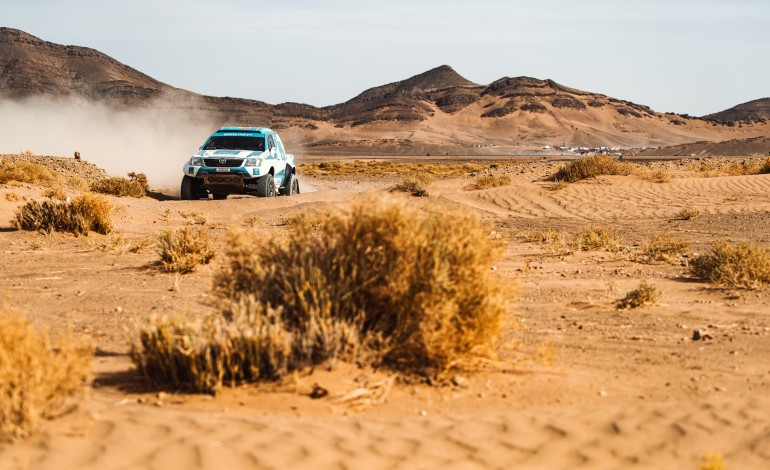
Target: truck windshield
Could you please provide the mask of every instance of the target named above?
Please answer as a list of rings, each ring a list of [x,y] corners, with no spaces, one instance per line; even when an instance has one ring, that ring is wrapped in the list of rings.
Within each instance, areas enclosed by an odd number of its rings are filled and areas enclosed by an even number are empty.
[[[211,136],[203,148],[207,150],[219,149],[238,150],[265,151],[265,141],[264,137],[227,136]]]

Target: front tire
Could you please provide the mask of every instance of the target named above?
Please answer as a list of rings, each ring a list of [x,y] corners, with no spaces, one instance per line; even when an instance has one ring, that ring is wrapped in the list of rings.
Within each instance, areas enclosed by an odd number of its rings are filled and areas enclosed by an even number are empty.
[[[299,184],[296,175],[293,173],[288,173],[288,174],[284,183],[284,186],[281,192],[281,194],[285,196],[289,196],[299,194]]]
[[[276,187],[274,178],[272,174],[268,174],[258,179],[257,184],[257,197],[276,197]]]
[[[193,200],[200,199],[205,194],[205,190],[201,181],[195,178],[185,175],[183,178],[181,185],[181,192],[180,190],[182,200]]]

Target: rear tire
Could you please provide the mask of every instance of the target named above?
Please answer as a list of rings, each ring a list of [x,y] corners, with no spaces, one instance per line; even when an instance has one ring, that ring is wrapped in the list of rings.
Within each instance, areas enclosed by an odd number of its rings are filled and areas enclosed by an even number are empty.
[[[257,180],[257,197],[272,197],[276,196],[276,187],[274,178],[272,174],[267,174]]]
[[[295,194],[299,194],[299,186],[297,178],[295,174],[290,172],[287,176],[282,190],[281,194],[285,196],[290,196]]]
[[[194,200],[199,199],[205,195],[205,190],[201,181],[195,178],[185,175],[183,178],[181,185],[181,192],[180,190],[182,200]]]

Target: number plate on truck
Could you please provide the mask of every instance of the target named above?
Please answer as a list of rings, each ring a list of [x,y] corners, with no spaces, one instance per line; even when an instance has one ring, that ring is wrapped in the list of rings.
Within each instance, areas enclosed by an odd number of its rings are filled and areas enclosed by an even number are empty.
[[[228,168],[217,168],[216,171],[219,172],[230,172],[230,169]]]

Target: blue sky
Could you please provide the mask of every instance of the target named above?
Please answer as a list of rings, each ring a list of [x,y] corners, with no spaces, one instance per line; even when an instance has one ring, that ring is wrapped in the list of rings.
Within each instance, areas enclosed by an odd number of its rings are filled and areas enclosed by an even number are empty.
[[[403,79],[446,63],[473,82],[488,83],[504,76],[528,76],[553,79],[565,85],[649,105],[657,110],[701,115],[715,112],[749,100],[770,96],[770,0],[529,0],[426,1],[422,0],[360,1],[347,0],[219,1],[188,1],[0,0],[0,26],[19,28],[48,41],[92,47],[166,83],[200,93],[257,99],[272,103],[295,101],[321,106],[346,101],[367,88]]]

